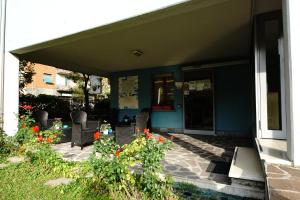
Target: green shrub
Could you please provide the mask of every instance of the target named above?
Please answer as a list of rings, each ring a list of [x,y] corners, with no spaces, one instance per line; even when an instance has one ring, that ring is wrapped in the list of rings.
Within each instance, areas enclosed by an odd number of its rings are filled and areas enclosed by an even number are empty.
[[[163,173],[162,163],[166,150],[168,150],[170,146],[170,142],[161,137],[157,140],[148,132],[146,132],[145,137],[141,136],[135,139],[132,143],[124,145],[121,147],[116,144],[113,139],[107,137],[103,137],[95,141],[94,144],[95,153],[91,159],[91,164],[93,169],[95,182],[94,186],[96,191],[100,192],[100,191],[109,193],[111,197],[117,194],[122,194],[127,196],[127,198],[134,198],[138,199],[142,198],[151,199],[172,199],[174,196],[172,192],[172,180],[170,176],[165,176]]]
[[[59,142],[61,137],[59,137],[63,134],[62,129],[62,124],[60,120],[57,120],[53,122],[52,127],[46,130],[42,131],[41,132],[39,126],[35,124],[35,120],[32,117],[32,111],[30,111],[34,108],[31,106],[26,105],[20,107],[25,110],[25,114],[21,115],[19,118],[18,131],[15,137],[17,141],[21,144],[32,143],[54,143]]]
[[[41,95],[37,96],[31,95],[21,95],[20,98],[20,104],[32,105],[33,106],[33,110],[32,111],[34,112],[38,110],[44,110],[48,112],[49,116],[49,118],[62,118],[63,121],[70,121],[70,116],[69,114],[71,111],[69,102],[64,100],[57,96],[55,96],[41,94]],[[21,109],[20,109],[19,113],[21,115],[25,114],[25,110]]]
[[[19,146],[14,137],[7,136],[4,131],[0,128],[0,155],[4,156],[10,154],[12,152],[17,150]],[[0,118],[0,123],[2,123],[1,120]]]

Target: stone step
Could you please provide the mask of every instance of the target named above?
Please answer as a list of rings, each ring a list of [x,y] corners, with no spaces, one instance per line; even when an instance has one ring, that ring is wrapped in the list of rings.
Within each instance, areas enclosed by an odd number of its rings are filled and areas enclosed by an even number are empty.
[[[235,150],[230,169],[229,174],[229,178],[240,179],[250,181],[261,182],[265,182],[265,179],[263,171],[257,151],[253,148],[243,147],[236,147]]]

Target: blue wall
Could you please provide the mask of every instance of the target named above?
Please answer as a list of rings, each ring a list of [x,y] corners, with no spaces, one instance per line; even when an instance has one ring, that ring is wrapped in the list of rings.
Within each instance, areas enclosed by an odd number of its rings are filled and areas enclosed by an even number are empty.
[[[252,117],[254,110],[253,112],[252,102],[254,97],[252,92],[253,86],[252,78],[253,76],[249,66],[233,66],[235,67],[230,67],[214,69],[215,93],[215,115],[216,131],[249,132],[253,123]],[[123,76],[138,75],[139,79],[138,97],[139,103],[139,109],[125,109],[119,111],[119,120],[121,120],[125,114],[132,118],[139,110],[146,108],[151,108],[152,92],[152,78],[154,74],[167,73],[174,73],[175,81],[182,81],[183,73],[180,66],[172,66],[168,67],[163,67],[123,72],[116,72],[111,74],[111,108],[118,108],[118,78]],[[165,112],[152,112],[152,127],[161,128],[183,128],[183,108],[182,93],[180,90],[176,90],[175,101],[175,111]]]
[[[233,67],[219,68],[215,70],[214,74],[215,88],[215,115],[216,131],[224,131],[243,132],[245,133],[250,132],[253,124],[253,114],[254,110],[252,105],[254,98],[253,94],[253,90],[254,82],[252,82],[253,76],[249,66],[235,66]]]
[[[179,66],[173,66],[169,67],[161,67],[142,70],[138,70],[123,72],[117,72],[111,74],[111,91],[112,89],[111,98],[111,108],[118,108],[118,78],[123,76],[138,75],[139,79],[138,92],[139,110],[133,109],[123,109],[119,111],[119,121],[123,118],[125,114],[131,117],[135,115],[138,111],[144,108],[151,108],[152,94],[152,78],[155,74],[168,73],[173,73],[174,75],[175,81],[181,81],[182,78],[181,69]],[[169,128],[182,128],[183,126],[182,98],[182,93],[176,90],[175,101],[175,110],[170,112],[153,112],[151,121],[152,127]]]

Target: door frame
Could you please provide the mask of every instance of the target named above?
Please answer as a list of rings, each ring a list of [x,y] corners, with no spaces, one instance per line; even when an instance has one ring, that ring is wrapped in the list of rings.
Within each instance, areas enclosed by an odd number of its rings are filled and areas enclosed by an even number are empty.
[[[283,40],[282,36],[278,41],[279,52],[280,58],[280,80],[281,98],[280,96],[281,102],[281,124],[282,122],[281,130],[268,130],[267,117],[267,93],[266,86],[267,88],[266,77],[266,65],[264,44],[261,44],[260,38],[261,36],[261,25],[264,21],[277,15],[277,16],[282,14],[276,10],[275,12],[263,14],[257,17],[255,21],[255,28],[254,26],[255,34],[254,54],[255,58],[255,84],[256,92],[255,90],[256,96],[256,123],[257,137],[260,138],[283,139],[287,139],[286,128],[286,112],[285,91],[284,68]]]
[[[211,135],[215,136],[216,135],[215,124],[215,86],[214,75],[214,71],[212,70],[210,71],[212,83],[211,86],[212,86],[213,100],[213,130],[200,130],[188,129],[186,128],[185,119],[185,106],[184,93],[182,93],[183,109],[183,133],[187,134],[206,135]],[[195,71],[201,73],[201,71],[206,70],[207,72],[207,69],[204,69],[193,67],[190,68],[188,67],[182,69],[183,77],[183,83],[185,79],[185,72],[188,71]]]

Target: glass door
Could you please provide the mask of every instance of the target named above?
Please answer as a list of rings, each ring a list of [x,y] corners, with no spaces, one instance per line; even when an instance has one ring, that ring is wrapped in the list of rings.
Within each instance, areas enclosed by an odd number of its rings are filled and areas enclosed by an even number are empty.
[[[258,42],[258,48],[259,62],[258,67],[260,86],[260,119],[259,119],[261,135],[264,138],[286,139],[286,131],[285,99],[284,82],[283,55],[282,38],[282,22],[280,13],[271,13],[273,14],[263,15],[259,18],[257,26]]]
[[[184,118],[185,128],[184,132],[194,134],[214,134],[214,102],[213,81],[212,74],[208,72],[196,71],[184,71],[184,83],[183,87],[184,99]]]

